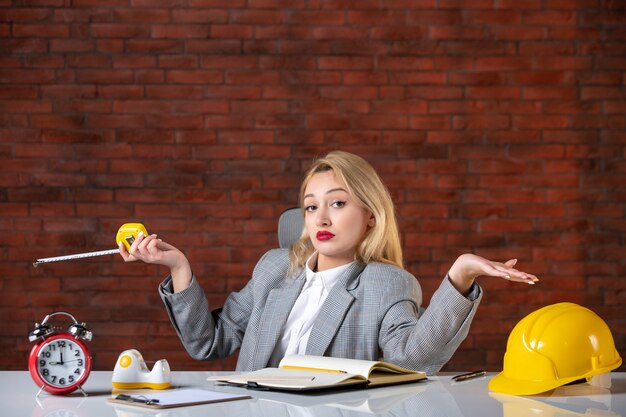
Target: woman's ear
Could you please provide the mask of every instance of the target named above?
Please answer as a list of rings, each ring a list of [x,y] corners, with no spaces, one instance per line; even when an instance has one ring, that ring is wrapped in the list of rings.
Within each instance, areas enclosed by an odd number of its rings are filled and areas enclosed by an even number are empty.
[[[369,227],[373,227],[376,223],[376,221],[375,216],[371,213],[370,212],[370,217],[368,221],[368,225]]]

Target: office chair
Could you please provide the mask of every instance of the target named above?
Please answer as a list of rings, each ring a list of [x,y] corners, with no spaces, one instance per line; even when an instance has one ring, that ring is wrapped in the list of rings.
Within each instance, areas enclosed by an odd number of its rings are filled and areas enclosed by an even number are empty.
[[[278,223],[278,239],[280,248],[287,248],[299,238],[302,232],[304,225],[304,220],[299,207],[294,207],[286,210],[280,215]]]

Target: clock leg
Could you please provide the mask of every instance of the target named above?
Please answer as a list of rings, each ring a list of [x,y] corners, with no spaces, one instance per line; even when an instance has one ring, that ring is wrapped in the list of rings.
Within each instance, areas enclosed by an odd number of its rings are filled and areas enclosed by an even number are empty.
[[[81,385],[77,385],[77,388],[86,398],[88,395],[83,389]]]
[[[38,392],[37,391],[36,398],[38,398],[42,391],[45,389],[45,385],[42,385]]]

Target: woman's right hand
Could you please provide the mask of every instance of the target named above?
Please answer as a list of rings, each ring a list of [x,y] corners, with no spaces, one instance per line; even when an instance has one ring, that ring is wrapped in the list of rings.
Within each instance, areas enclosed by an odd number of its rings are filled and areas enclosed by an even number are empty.
[[[174,292],[178,292],[187,288],[191,282],[192,276],[190,264],[184,254],[174,246],[163,241],[154,234],[145,236],[140,232],[128,251],[121,241],[119,245],[120,254],[125,262],[133,262],[139,260],[151,264],[163,265],[169,267],[171,271]]]

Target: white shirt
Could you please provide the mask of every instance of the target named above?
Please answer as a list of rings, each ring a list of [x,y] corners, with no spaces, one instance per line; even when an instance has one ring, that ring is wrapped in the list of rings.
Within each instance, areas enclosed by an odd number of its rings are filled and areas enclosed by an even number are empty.
[[[286,322],[280,339],[270,359],[269,366],[276,366],[285,355],[292,354],[305,354],[306,348],[313,324],[319,312],[321,306],[327,297],[330,291],[341,275],[352,263],[347,264],[320,272],[314,272],[312,266],[317,265],[317,251],[310,256],[305,265],[306,281],[300,294],[294,304]]]

